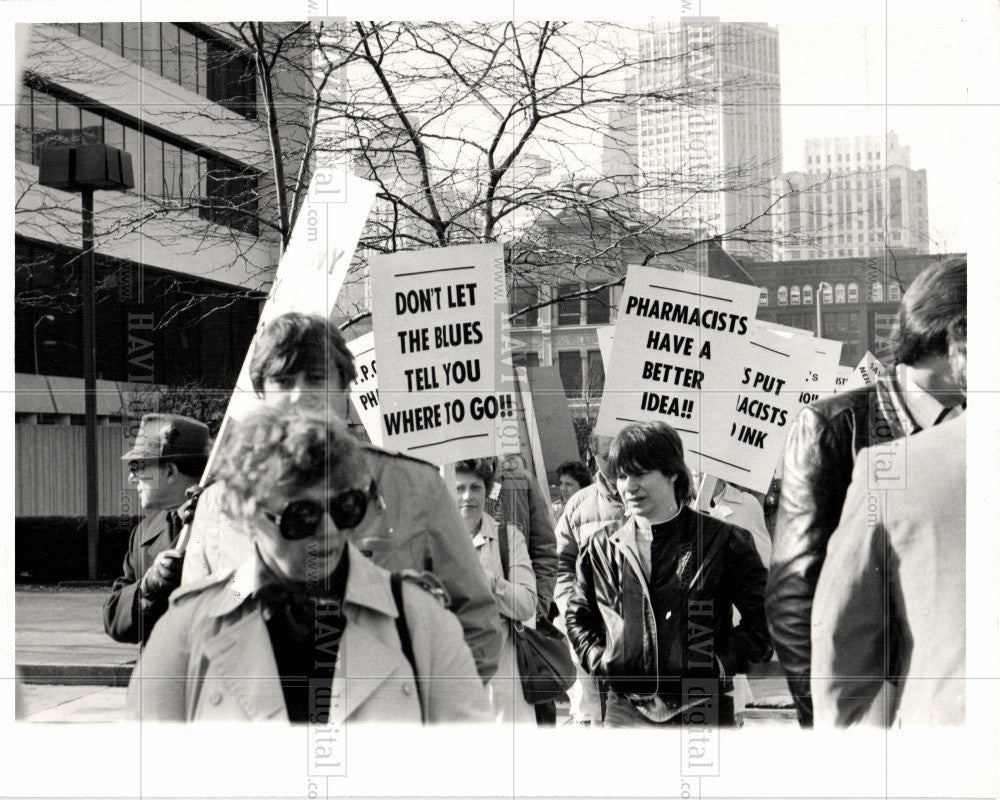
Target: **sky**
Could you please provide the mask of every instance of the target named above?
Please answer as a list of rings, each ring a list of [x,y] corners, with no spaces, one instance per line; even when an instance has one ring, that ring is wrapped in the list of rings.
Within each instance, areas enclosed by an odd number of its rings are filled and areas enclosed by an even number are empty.
[[[966,206],[968,111],[968,31],[963,23],[928,22],[924,23],[893,23],[887,30],[884,24],[814,22],[779,24],[784,170],[803,169],[803,144],[806,139],[896,131],[902,145],[911,147],[911,169],[927,169],[931,252],[964,252],[966,245]]]

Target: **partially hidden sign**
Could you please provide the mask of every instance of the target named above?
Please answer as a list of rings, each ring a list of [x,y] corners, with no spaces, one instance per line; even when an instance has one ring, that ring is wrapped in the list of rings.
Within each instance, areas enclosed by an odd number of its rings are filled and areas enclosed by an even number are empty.
[[[846,383],[844,389],[846,391],[872,385],[886,370],[885,366],[870,352],[866,352]]]
[[[323,168],[316,170],[305,202],[297,218],[291,239],[279,263],[271,289],[227,409],[226,416],[238,418],[257,402],[249,376],[249,365],[257,338],[266,324],[282,314],[293,311],[330,317],[350,265],[351,259],[377,191],[375,184],[344,173]]]
[[[758,492],[766,492],[782,452],[788,431],[800,408],[799,397],[813,352],[808,338],[782,336],[755,324],[747,341],[748,347],[742,349],[743,361],[734,391],[719,392],[705,398],[705,412],[709,414],[702,426],[702,456],[701,471]]]
[[[354,357],[357,375],[350,387],[350,399],[372,443],[377,446],[382,446],[382,432],[379,405],[378,380],[375,356],[374,334],[370,332],[347,343],[348,348]]]
[[[517,413],[511,392],[496,393],[500,375],[501,318],[506,312],[502,244],[486,244],[420,250],[373,257],[370,272],[373,290],[372,315],[383,447],[442,464],[495,453],[498,422]]]
[[[629,266],[614,333],[611,359],[595,433],[612,436],[632,422],[662,421],[677,429],[687,452],[727,461],[727,452],[710,451],[723,437],[702,441],[706,426],[721,424],[717,416],[720,401],[711,399],[718,393],[735,391],[738,371],[745,365],[747,344],[761,291],[756,287],[701,277],[695,273],[679,272],[647,267]],[[704,471],[716,474],[707,464]]]

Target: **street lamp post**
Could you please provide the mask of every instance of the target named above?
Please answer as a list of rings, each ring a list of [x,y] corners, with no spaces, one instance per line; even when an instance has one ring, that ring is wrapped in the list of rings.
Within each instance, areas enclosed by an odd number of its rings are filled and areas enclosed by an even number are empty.
[[[85,443],[88,549],[88,575],[91,580],[97,579],[97,559],[99,530],[96,405],[96,318],[93,214],[93,195],[95,190],[125,190],[134,186],[131,156],[124,151],[101,144],[90,144],[74,147],[42,148],[39,155],[39,184],[65,191],[81,193],[82,231],[81,290],[84,395],[85,403]]]
[[[827,285],[833,292],[833,286],[829,282],[821,281],[817,286],[815,303],[816,301],[816,335],[819,339],[822,335],[822,313],[821,308],[823,287]]]
[[[38,344],[37,339],[38,326],[43,322],[55,322],[55,317],[50,314],[45,314],[34,323],[33,330],[33,343],[34,365],[34,370],[35,374],[39,374]]]

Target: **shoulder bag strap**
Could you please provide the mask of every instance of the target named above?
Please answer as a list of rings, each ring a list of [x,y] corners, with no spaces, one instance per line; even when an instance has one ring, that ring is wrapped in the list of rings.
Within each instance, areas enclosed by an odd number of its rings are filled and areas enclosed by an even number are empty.
[[[397,572],[393,572],[390,579],[392,594],[397,607],[396,627],[403,653],[410,665],[413,673],[421,719],[421,723],[425,723],[424,711],[419,676],[406,617],[402,593],[402,576]]]

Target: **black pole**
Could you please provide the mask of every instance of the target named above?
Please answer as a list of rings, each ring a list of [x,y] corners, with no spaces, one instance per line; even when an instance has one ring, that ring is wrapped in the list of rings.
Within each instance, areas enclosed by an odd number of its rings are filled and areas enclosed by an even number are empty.
[[[93,244],[93,188],[83,188],[81,195],[82,205],[82,230],[83,246],[81,295],[82,305],[84,390],[85,394],[85,447],[87,503],[88,576],[90,580],[97,580],[99,525],[99,498],[97,445],[96,390],[95,275]]]

